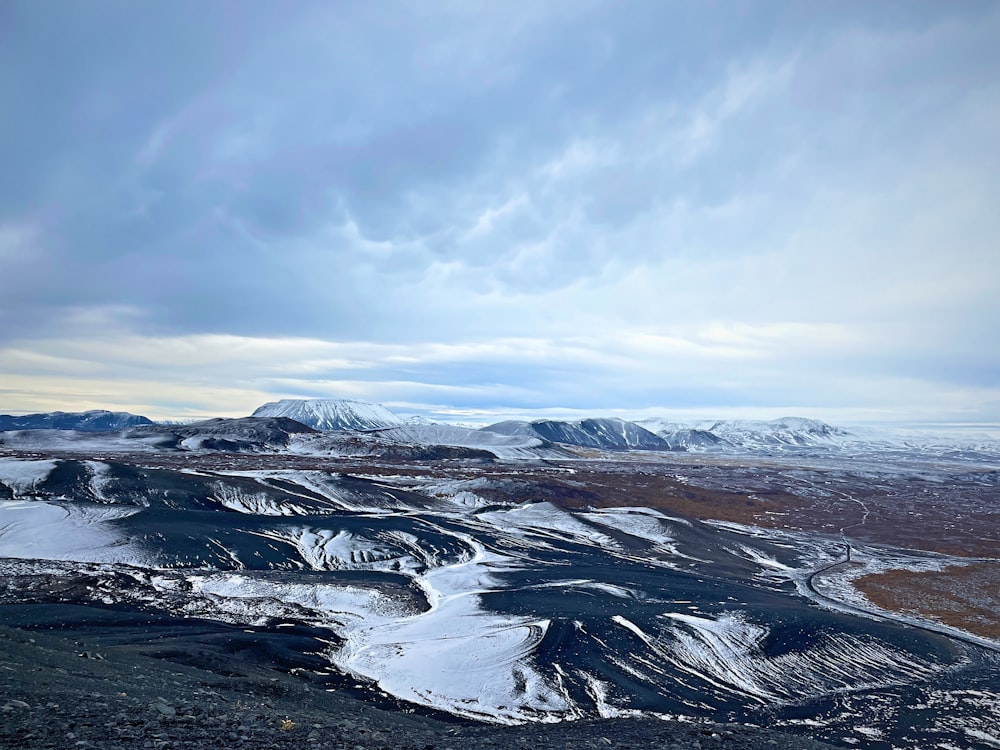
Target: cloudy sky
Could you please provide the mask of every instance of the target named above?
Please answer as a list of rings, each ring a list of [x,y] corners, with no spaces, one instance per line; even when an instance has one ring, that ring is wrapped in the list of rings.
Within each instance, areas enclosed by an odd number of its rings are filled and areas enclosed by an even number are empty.
[[[243,414],[276,397],[343,397],[379,401],[404,412],[486,421],[495,415],[815,416],[833,421],[1000,421],[1000,4],[993,2],[491,1],[233,2],[4,0],[0,10],[0,413],[112,407],[158,417]]]

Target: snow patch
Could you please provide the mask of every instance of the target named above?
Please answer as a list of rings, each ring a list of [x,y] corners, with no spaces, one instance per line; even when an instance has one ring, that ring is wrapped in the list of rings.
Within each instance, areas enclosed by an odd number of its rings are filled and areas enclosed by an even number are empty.
[[[0,458],[0,482],[12,489],[16,495],[29,494],[56,468],[58,462],[54,460],[27,460],[8,458]]]
[[[41,501],[0,501],[0,556],[18,558],[80,562],[117,562],[135,564],[143,557],[135,548],[127,544],[124,535],[113,528],[110,523],[140,512],[140,508],[76,503],[60,503]]]

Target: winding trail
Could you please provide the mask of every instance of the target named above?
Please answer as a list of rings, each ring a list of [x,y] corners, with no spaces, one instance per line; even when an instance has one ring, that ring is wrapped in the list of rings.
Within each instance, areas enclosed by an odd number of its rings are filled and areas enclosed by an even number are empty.
[[[845,612],[903,624],[921,630],[964,642],[996,652],[1000,653],[1000,643],[993,641],[944,625],[937,625],[931,621],[899,615],[883,609],[868,609],[856,606],[828,596],[817,589],[815,579],[819,576],[841,566],[854,562],[853,547],[846,533],[849,529],[865,526],[872,511],[865,502],[843,491],[827,486],[820,487],[814,482],[796,477],[795,479],[801,483],[838,496],[844,500],[859,505],[863,514],[858,522],[841,527],[839,531],[845,547],[845,557],[821,567],[811,572],[804,581],[806,587],[816,600]]]
[[[1000,653],[1000,643],[976,636],[945,625],[937,625],[932,622],[900,615],[881,609],[865,609],[831,597],[818,590],[815,585],[816,577],[843,565],[854,562],[852,558],[852,545],[845,540],[846,553],[844,558],[816,569],[807,576],[804,582],[806,587],[815,599],[839,610],[853,614],[905,625],[920,630],[963,642],[998,653]]]

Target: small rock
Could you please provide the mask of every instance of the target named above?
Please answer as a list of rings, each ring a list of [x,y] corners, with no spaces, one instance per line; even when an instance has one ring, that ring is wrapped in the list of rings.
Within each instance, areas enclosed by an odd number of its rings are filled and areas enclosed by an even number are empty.
[[[176,713],[175,709],[165,703],[159,702],[152,704],[152,708],[164,717],[174,717]]]

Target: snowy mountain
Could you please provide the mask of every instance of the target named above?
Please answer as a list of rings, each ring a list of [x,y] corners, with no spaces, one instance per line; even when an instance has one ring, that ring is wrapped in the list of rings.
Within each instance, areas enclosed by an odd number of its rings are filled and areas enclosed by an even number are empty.
[[[697,422],[692,424],[679,423],[660,418],[641,419],[638,424],[653,432],[676,450],[704,451],[709,450],[769,450],[789,448],[825,448],[840,447],[863,440],[856,434],[817,420],[798,417],[786,417],[774,420],[717,420]]]
[[[726,445],[726,441],[710,431],[690,428],[684,428],[657,434],[662,437],[672,450],[701,451],[722,447]]]
[[[669,450],[670,446],[664,439],[634,423],[615,418],[597,418],[570,422],[554,420],[539,420],[530,422],[513,420],[502,422],[483,428],[484,431],[508,435],[532,436],[551,442],[605,450]]]
[[[253,417],[285,417],[319,430],[340,430],[361,431],[381,429],[403,425],[403,420],[380,404],[351,400],[309,399],[286,399],[265,404],[253,412]]]
[[[677,422],[661,417],[653,417],[635,420],[636,424],[653,433],[659,435],[667,434],[671,432],[683,429],[691,429],[691,424]]]
[[[682,451],[703,451],[725,447],[727,443],[723,438],[705,429],[699,429],[686,424],[673,422],[662,418],[649,418],[635,422],[640,426],[652,432],[664,440],[669,446],[671,450]]]
[[[852,433],[818,420],[796,417],[786,417],[770,421],[756,420],[726,420],[694,425],[713,434],[733,445],[751,449],[779,447],[839,446],[853,438]]]
[[[19,416],[0,415],[0,431],[46,429],[86,431],[84,432],[114,431],[141,425],[153,425],[152,421],[145,417],[125,412],[114,412],[106,410],[89,410],[91,411],[70,413],[62,412],[38,413]]]

